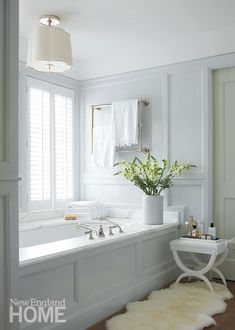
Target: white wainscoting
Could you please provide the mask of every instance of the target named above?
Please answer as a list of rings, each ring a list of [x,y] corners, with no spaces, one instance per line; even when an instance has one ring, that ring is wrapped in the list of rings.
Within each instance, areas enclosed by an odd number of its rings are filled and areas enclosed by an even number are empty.
[[[191,171],[175,181],[178,182],[171,191],[165,193],[165,209],[176,205],[187,206],[186,218],[188,214],[192,214],[200,221],[207,221],[210,217],[209,188],[211,184],[208,173],[210,165],[209,145],[210,141],[210,131],[208,121],[210,110],[208,105],[209,91],[207,87],[209,76],[208,69],[203,63],[193,62],[191,63],[175,65],[159,69],[152,69],[89,81],[81,83],[82,92],[81,97],[81,143],[82,147],[81,154],[81,185],[80,198],[87,200],[97,200],[103,202],[125,203],[136,204],[140,209],[142,193],[135,187],[126,182],[120,177],[113,177],[113,170],[98,170],[92,168],[91,153],[91,104],[108,103],[114,100],[147,97],[150,101],[150,106],[142,111],[145,123],[144,130],[144,144],[149,145],[153,154],[159,159],[167,158],[171,161],[189,162],[197,165],[196,169]],[[134,153],[120,153],[116,156],[117,160],[123,158],[130,161],[134,157]]]
[[[21,278],[20,285],[21,291],[20,298],[26,300],[33,297],[37,299],[66,299],[66,324],[59,325],[37,324],[23,324],[21,328],[34,330],[52,328],[64,330],[82,330],[117,311],[130,301],[139,299],[151,291],[161,287],[174,280],[178,272],[169,247],[169,242],[179,236],[179,230],[177,224],[170,227],[159,229],[153,232],[146,233],[104,246],[100,246],[78,252],[72,251],[70,255],[61,256],[30,265],[21,267]]]

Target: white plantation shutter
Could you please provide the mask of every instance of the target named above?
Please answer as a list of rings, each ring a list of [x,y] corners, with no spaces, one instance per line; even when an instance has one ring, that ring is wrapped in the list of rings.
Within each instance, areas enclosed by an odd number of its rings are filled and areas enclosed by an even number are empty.
[[[51,136],[50,131],[50,92],[31,87],[29,90],[29,136],[28,140],[29,154],[29,196],[31,201],[43,201],[51,199],[51,181],[50,168],[51,164],[50,153]]]
[[[73,131],[73,91],[62,87],[29,78],[28,81],[28,146],[29,192],[28,199],[29,209],[40,209],[60,207],[65,202],[74,198],[74,189],[73,184],[74,180],[73,157],[74,146]]]
[[[72,129],[72,100],[71,98],[56,94],[54,101],[54,118],[55,124],[54,128],[55,140],[55,196],[56,200],[65,200],[72,199],[73,195],[73,143],[72,138],[73,134]]]

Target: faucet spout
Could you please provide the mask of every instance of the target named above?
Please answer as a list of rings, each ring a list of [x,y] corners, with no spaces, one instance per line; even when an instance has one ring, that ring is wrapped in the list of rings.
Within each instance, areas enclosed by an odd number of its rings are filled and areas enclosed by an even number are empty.
[[[104,226],[100,225],[98,231],[97,232],[97,236],[100,237],[105,237],[105,233],[104,232],[103,227]]]

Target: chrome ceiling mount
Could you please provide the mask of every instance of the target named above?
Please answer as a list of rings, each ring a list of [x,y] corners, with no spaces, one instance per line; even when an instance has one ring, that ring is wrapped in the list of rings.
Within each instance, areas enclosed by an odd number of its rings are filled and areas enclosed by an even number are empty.
[[[48,14],[46,15],[42,15],[39,19],[39,20],[42,25],[49,26],[58,26],[56,25],[60,24],[60,19],[59,17],[55,15]]]

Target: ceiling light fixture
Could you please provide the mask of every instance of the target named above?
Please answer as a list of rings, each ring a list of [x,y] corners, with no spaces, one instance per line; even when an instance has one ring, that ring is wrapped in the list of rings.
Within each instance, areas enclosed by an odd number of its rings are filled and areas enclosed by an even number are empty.
[[[56,27],[60,22],[60,18],[54,15],[44,15],[40,17],[40,23],[44,26],[37,27],[30,33],[29,40],[28,50],[27,67],[35,69],[36,71],[47,72],[63,72],[68,70],[72,68],[72,54],[70,34],[61,28]]]

